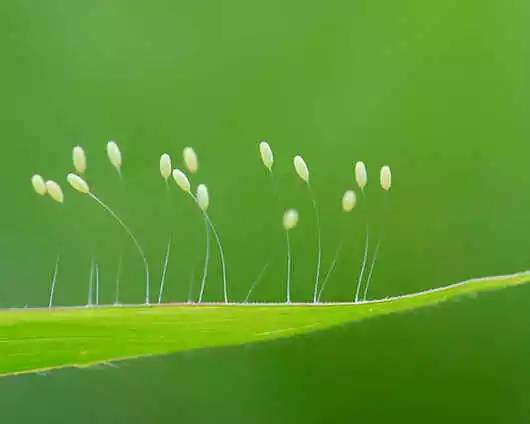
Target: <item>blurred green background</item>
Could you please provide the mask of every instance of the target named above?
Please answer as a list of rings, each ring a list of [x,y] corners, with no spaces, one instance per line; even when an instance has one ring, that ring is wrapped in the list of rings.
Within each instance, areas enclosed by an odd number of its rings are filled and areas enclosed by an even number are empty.
[[[123,302],[142,302],[144,293],[142,265],[134,249],[117,226],[94,203],[65,186],[64,177],[71,168],[71,148],[80,143],[88,152],[88,178],[95,192],[115,207],[137,234],[148,253],[156,288],[169,232],[176,235],[165,299],[186,301],[191,281],[196,296],[203,252],[203,225],[193,205],[173,187],[168,193],[157,171],[160,153],[169,152],[180,167],[182,147],[195,146],[202,166],[193,183],[207,182],[212,194],[211,213],[226,247],[231,299],[242,299],[265,264],[271,264],[253,300],[280,300],[285,290],[285,247],[280,225],[281,210],[289,206],[300,209],[301,223],[293,234],[295,300],[310,300],[316,252],[315,228],[308,193],[292,172],[292,156],[300,152],[306,158],[322,215],[324,267],[328,266],[340,241],[346,246],[324,297],[331,301],[351,298],[362,249],[364,219],[368,216],[375,236],[385,221],[386,233],[370,297],[383,297],[435,287],[469,278],[529,269],[528,213],[530,209],[530,90],[529,3],[521,0],[469,1],[246,2],[242,1],[98,1],[88,2],[8,0],[0,3],[2,62],[0,70],[2,145],[0,171],[3,205],[0,211],[0,307],[46,305],[55,255],[63,252],[56,299],[59,304],[86,304],[89,261],[95,256],[101,267],[101,301],[112,303],[118,259],[124,253]],[[321,333],[264,344],[181,354],[122,363],[117,366],[0,379],[0,421],[8,423],[42,422],[113,423],[178,422],[209,423],[439,422],[530,423],[530,335],[528,313],[530,288],[524,287],[405,314],[346,326]],[[363,159],[369,168],[368,200],[348,217],[340,211],[340,196],[353,185],[352,161]],[[28,181],[34,172],[62,182],[67,199],[63,207],[34,194]],[[260,162],[256,143],[266,138],[275,150],[278,200]],[[380,165],[391,164],[395,180],[385,218],[377,174]],[[116,139],[125,155],[122,181],[106,160],[105,142]],[[220,300],[221,282],[217,260],[212,261],[207,299]]]

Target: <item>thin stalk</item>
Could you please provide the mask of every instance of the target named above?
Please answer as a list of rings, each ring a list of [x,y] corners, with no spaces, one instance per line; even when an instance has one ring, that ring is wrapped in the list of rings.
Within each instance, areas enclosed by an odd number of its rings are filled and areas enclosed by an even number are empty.
[[[162,274],[158,300],[158,304],[161,304],[163,295],[164,289],[167,273],[168,266],[171,250],[172,236],[170,235],[166,250],[166,252],[163,266],[163,270]]]
[[[55,293],[55,289],[58,275],[60,259],[60,254],[58,254],[56,260],[52,281],[50,295],[49,304],[49,308],[50,310],[53,306],[54,299]]]
[[[342,242],[341,242],[338,247],[332,262],[324,279],[318,296],[318,303],[320,303],[321,298],[324,291],[331,275],[334,271],[342,248]]]
[[[125,231],[131,239],[135,245],[143,261],[145,270],[146,282],[146,295],[145,304],[149,306],[150,300],[150,281],[149,266],[145,255],[143,249],[134,235],[127,225],[121,220],[114,211],[95,195],[89,191],[88,195],[93,199],[115,219]]]
[[[88,299],[87,303],[87,307],[88,307],[92,306],[93,290],[94,267],[94,258],[92,258],[90,265],[89,280]]]
[[[224,297],[224,301],[227,305],[229,303],[228,292],[227,277],[226,264],[225,259],[224,252],[220,238],[207,212],[199,208],[200,209],[214,236],[219,252],[221,260],[222,267],[223,287]],[[188,193],[197,205],[197,198],[193,193],[189,192]]]
[[[322,254],[321,239],[320,216],[316,198],[312,189],[308,183],[308,186],[311,196],[314,213],[316,222],[317,232],[317,261],[315,277],[315,283],[313,295],[313,302],[318,304],[318,297],[320,281],[321,264]]]
[[[277,178],[275,174],[272,169],[267,172],[270,178],[270,184],[272,188],[272,195],[274,202],[273,210],[275,207],[275,211],[272,215],[273,217],[280,216],[282,211],[281,208],[280,194],[278,187],[278,183]],[[247,302],[254,289],[252,286],[248,294],[245,302]],[[269,257],[268,263],[272,262],[269,255]],[[264,270],[268,267],[268,264]],[[276,222],[274,219],[274,223]]]
[[[366,267],[368,257],[369,243],[369,230],[368,225],[366,225],[365,240],[365,246],[361,268],[360,273],[358,278],[357,287],[355,295],[355,303],[357,303],[359,299],[359,296],[362,285],[364,275]]]
[[[206,212],[203,212],[206,219],[214,235],[215,240],[218,247],[222,265],[223,283],[224,301],[227,305],[229,302],[228,294],[227,277],[226,266],[224,253],[220,238],[209,216]]]
[[[291,243],[289,233],[289,231],[285,231],[286,236],[287,250],[287,282],[286,303],[289,304],[291,303],[291,286],[292,262],[291,247]]]
[[[188,291],[188,296],[187,303],[189,304],[193,303],[192,299],[193,293],[194,280],[195,276],[195,272],[193,269],[190,276],[190,279]]]
[[[169,261],[171,250],[172,236],[171,232],[170,232],[164,260],[162,274],[160,284],[158,300],[159,306],[162,302],[163,295]],[[165,179],[165,200],[166,206],[168,201],[169,187],[168,179]]]
[[[378,256],[381,244],[381,239],[379,239],[376,246],[374,253],[373,261],[372,261],[367,279],[367,282],[365,287],[363,296],[363,300],[366,301],[369,288],[372,276]]]
[[[123,262],[123,240],[120,243],[120,254],[119,258],[117,271],[116,275],[115,290],[115,300],[114,305],[120,305],[120,291]],[[120,168],[119,170],[118,168],[119,183],[122,190],[121,192],[122,194],[120,197],[122,201],[124,199],[123,194],[124,182],[124,178]],[[127,203],[127,209],[129,206],[129,202],[125,202]]]
[[[365,246],[362,263],[360,273],[358,279],[354,302],[357,303],[359,299],[359,296],[367,263],[368,258],[369,244],[369,226],[366,221],[365,238]],[[363,198],[366,202],[366,197],[363,190],[362,192]],[[364,215],[367,216],[367,214]]]
[[[100,300],[99,294],[100,280],[99,265],[97,262],[95,266],[96,285],[96,305],[99,305],[99,298]]]
[[[367,280],[367,283],[364,292],[363,300],[367,300],[367,296],[370,284],[375,267],[378,257],[382,241],[384,237],[385,226],[386,218],[388,207],[388,198],[385,194],[385,202],[383,216],[383,223],[381,228],[381,232],[377,242],[376,248],[374,252],[374,256],[371,264]]]
[[[56,258],[54,270],[52,277],[50,290],[50,294],[48,306],[51,309],[53,305],[55,297],[55,292],[59,269],[61,254],[61,248],[59,247]],[[60,237],[61,231],[59,231],[56,223],[56,228],[55,235],[57,233],[56,242],[59,246],[63,245],[62,237]],[[63,223],[65,214],[64,212],[64,208],[59,208],[58,216],[59,216],[58,222]]]
[[[123,257],[123,253],[120,253],[118,264],[117,274],[116,275],[115,296],[115,300],[114,304],[116,305],[120,305],[119,301],[120,287],[120,283],[122,267]]]
[[[268,264],[264,266],[264,267],[258,276],[254,281],[250,288],[248,293],[243,303],[248,303],[249,300],[251,295],[259,283],[262,279],[269,265]]]
[[[205,230],[206,242],[204,267],[202,276],[200,293],[198,303],[202,303],[203,298],[207,279],[208,275],[209,264],[210,258],[210,230],[208,222],[205,217],[204,221],[205,225]]]

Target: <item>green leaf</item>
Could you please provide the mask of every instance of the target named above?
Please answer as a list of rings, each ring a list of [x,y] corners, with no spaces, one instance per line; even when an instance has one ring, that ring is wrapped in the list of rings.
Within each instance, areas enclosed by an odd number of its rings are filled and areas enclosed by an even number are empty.
[[[436,304],[458,296],[514,286],[530,282],[530,271],[511,275],[471,280],[441,288],[403,296],[358,304],[296,305],[211,305],[199,306],[185,305],[83,308],[36,309],[6,310],[0,312],[0,376],[44,371],[64,367],[81,367],[112,361],[198,349],[267,341],[315,331],[355,321],[414,309]]]

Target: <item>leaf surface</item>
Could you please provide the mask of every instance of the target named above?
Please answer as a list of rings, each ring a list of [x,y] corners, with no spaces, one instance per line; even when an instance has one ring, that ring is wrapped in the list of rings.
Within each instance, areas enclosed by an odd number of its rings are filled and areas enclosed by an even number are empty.
[[[511,275],[470,280],[440,288],[403,296],[355,304],[332,304],[310,305],[306,304],[200,305],[180,305],[82,308],[32,309],[6,310],[0,311],[0,376],[37,372],[66,367],[80,367],[147,356],[160,355],[190,350],[268,341],[316,331],[364,319],[416,309],[440,303],[456,297],[515,286],[530,282],[530,271]]]

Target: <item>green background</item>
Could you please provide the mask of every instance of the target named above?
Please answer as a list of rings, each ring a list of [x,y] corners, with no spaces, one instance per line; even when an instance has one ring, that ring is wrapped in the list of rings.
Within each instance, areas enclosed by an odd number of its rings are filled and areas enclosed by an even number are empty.
[[[0,5],[0,92],[1,154],[0,308],[46,305],[50,276],[57,251],[63,252],[56,299],[59,304],[86,304],[89,262],[94,255],[101,267],[101,301],[111,304],[119,254],[124,257],[123,302],[142,302],[144,290],[141,261],[125,236],[94,203],[65,186],[64,177],[71,168],[71,147],[81,143],[89,155],[88,179],[96,193],[115,207],[137,234],[147,251],[156,285],[169,232],[175,235],[166,300],[187,300],[192,276],[196,294],[203,253],[203,226],[194,205],[173,187],[167,191],[157,169],[160,153],[169,152],[180,167],[182,147],[195,146],[202,166],[193,183],[205,182],[211,190],[211,214],[225,244],[232,300],[244,299],[250,284],[266,263],[271,266],[255,293],[255,300],[282,300],[285,282],[285,248],[280,222],[283,208],[298,207],[302,220],[293,234],[294,298],[301,301],[311,299],[316,248],[315,229],[309,195],[292,170],[292,155],[304,155],[321,209],[325,268],[341,240],[346,247],[324,297],[328,300],[350,300],[359,266],[366,216],[375,236],[385,221],[385,236],[371,296],[375,298],[431,288],[472,277],[525,270],[529,268],[528,215],[530,208],[529,34],[530,5],[523,1],[445,1],[269,2],[219,1],[178,2],[169,0],[83,2],[7,0]],[[0,379],[0,422],[76,422],[80,423],[211,422],[439,422],[524,423],[530,421],[530,335],[528,315],[528,286],[420,311],[346,326],[321,333],[266,344],[188,353],[121,363],[117,366]],[[348,217],[339,208],[343,190],[353,187],[352,163],[362,158],[370,169],[367,199]],[[67,201],[61,206],[34,194],[28,181],[35,171],[63,183]],[[260,163],[256,143],[267,138],[276,154],[276,189]],[[382,164],[391,164],[395,180],[386,216],[376,173]],[[106,160],[105,142],[115,138],[125,154],[122,181]],[[207,299],[220,300],[221,284],[217,260],[212,261]]]

